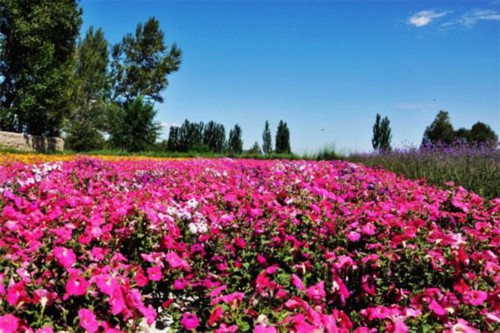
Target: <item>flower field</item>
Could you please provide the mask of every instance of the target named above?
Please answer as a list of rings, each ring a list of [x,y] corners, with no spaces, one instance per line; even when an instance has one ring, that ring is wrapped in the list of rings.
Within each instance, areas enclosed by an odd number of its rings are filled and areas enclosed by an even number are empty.
[[[178,331],[210,332],[496,332],[500,327],[500,198],[488,201],[458,186],[443,190],[397,176],[389,172],[344,162],[268,161],[217,159],[172,160],[69,158],[50,162],[11,157],[3,160],[0,172],[0,332],[138,332],[168,327]]]

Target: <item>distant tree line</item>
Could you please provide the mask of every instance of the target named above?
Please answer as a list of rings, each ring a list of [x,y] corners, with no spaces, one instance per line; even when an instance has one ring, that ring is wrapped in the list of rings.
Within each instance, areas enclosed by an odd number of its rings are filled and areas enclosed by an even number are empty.
[[[277,145],[274,151],[271,146],[271,132],[269,128],[269,122],[266,120],[263,138],[262,150],[258,142],[255,142],[251,148],[245,151],[243,150],[242,128],[237,124],[230,130],[227,139],[224,125],[211,121],[205,124],[203,122],[195,123],[186,119],[181,126],[170,126],[169,131],[168,139],[164,144],[167,150],[173,152],[203,152],[222,153],[239,154],[243,153],[256,154],[270,154],[274,152],[281,154],[291,154],[289,134],[289,130],[285,122],[280,121],[277,131],[276,139]]]
[[[482,122],[476,122],[470,129],[464,128],[454,129],[451,123],[449,113],[445,111],[440,111],[432,123],[425,129],[421,146],[426,147],[434,145],[473,144],[482,144],[498,146],[498,136],[489,125]],[[391,150],[391,133],[390,122],[387,117],[382,118],[377,113],[373,130],[372,145],[375,151],[382,152],[387,152]]]
[[[451,144],[456,143],[481,144],[498,145],[498,136],[492,129],[490,126],[482,122],[477,122],[472,125],[471,129],[461,128],[454,130],[450,118],[449,113],[445,111],[440,111],[432,123],[425,130],[422,142],[422,146],[426,146],[436,144]]]

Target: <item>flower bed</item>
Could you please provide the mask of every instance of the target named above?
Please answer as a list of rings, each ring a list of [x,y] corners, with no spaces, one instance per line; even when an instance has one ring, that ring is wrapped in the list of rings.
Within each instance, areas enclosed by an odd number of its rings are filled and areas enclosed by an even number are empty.
[[[498,258],[500,242],[500,198],[489,202],[461,188],[441,190],[396,176],[392,173],[343,162],[265,161],[240,160],[116,161],[82,158],[77,160],[33,165],[13,163],[0,167],[0,332],[42,332],[82,330],[89,332],[137,331],[146,325],[161,327],[167,322],[173,329],[203,332],[435,332],[492,332],[498,329],[500,320],[500,267]]]

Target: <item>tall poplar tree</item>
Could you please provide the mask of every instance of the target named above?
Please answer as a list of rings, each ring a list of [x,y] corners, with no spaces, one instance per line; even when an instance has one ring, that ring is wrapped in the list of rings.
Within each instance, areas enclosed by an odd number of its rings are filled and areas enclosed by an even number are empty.
[[[263,141],[262,150],[264,153],[264,154],[268,154],[272,153],[272,139],[270,130],[269,125],[269,123],[266,119],[265,126],[262,137]]]
[[[106,126],[107,122],[106,118],[110,89],[108,66],[109,60],[108,43],[104,36],[104,33],[101,28],[96,30],[91,26],[87,32],[84,39],[79,43],[78,48],[75,72],[75,80],[73,94],[73,104],[72,111],[68,119],[66,143],[69,148],[78,151],[87,151],[102,148],[104,139],[99,130],[108,130]]]
[[[384,151],[386,152],[391,150],[391,141],[392,137],[391,133],[390,122],[387,117],[381,118],[380,114],[377,113],[375,123],[373,127],[373,132],[372,145],[375,151]]]
[[[231,153],[241,154],[243,151],[243,147],[242,132],[241,127],[237,124],[236,124],[233,129],[230,130],[228,142],[228,151]]]
[[[275,151],[279,154],[290,154],[291,152],[290,141],[290,133],[286,123],[281,120],[280,121],[277,130],[275,142],[276,147]]]

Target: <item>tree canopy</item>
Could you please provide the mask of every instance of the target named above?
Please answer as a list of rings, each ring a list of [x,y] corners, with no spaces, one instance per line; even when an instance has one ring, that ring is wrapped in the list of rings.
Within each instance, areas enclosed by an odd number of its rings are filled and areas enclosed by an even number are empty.
[[[277,130],[275,142],[276,147],[275,148],[275,152],[279,154],[290,154],[291,152],[290,141],[290,132],[286,123],[281,120],[280,121]]]
[[[165,34],[161,29],[159,22],[156,18],[152,17],[145,24],[139,23],[136,28],[135,34],[130,33],[124,36],[121,42],[113,46],[112,55],[113,60],[111,64],[114,86],[114,99],[119,102],[131,101],[142,95],[147,102],[163,102],[162,91],[167,88],[168,84],[167,74],[168,75],[178,70],[180,66],[182,53],[175,43],[169,49],[165,44],[164,38]]]
[[[264,154],[268,154],[272,153],[272,139],[270,130],[269,126],[269,122],[266,120],[264,129],[262,137],[263,141],[262,150],[264,153]]]
[[[55,3],[51,0],[1,0],[0,5],[0,99],[1,103],[0,116],[0,129],[38,135],[59,136],[62,123],[69,110],[75,54],[76,41],[81,24],[81,11],[76,0],[60,0]]]
[[[381,116],[377,113],[375,123],[373,127],[373,132],[372,145],[374,150],[386,152],[391,150],[391,141],[392,137],[389,118],[385,117],[381,120]]]

